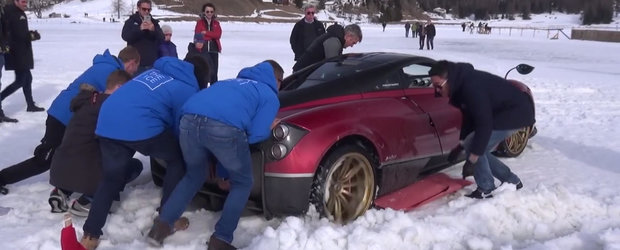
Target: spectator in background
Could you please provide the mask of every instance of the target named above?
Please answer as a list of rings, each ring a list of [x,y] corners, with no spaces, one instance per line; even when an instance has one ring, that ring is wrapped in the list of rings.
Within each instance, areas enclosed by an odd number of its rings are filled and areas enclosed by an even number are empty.
[[[208,56],[209,70],[211,75],[209,79],[209,83],[214,83],[218,81],[218,76],[219,54],[222,49],[220,40],[222,33],[222,29],[215,13],[216,9],[213,3],[207,3],[202,6],[203,14],[196,24],[195,29],[195,33],[199,33],[203,35],[205,42],[203,50],[208,51]]]
[[[427,50],[432,50],[434,46],[434,38],[436,34],[435,26],[434,25],[431,20],[428,20],[425,28],[427,39],[426,37],[427,41],[426,42]]]
[[[326,33],[315,39],[302,56],[293,67],[293,71],[297,71],[305,67],[325,59],[341,55],[344,48],[351,47],[353,46],[362,40],[362,32],[360,27],[356,24],[350,24],[343,28],[340,24],[335,24],[327,28],[327,33]]]
[[[83,83],[88,83],[92,85],[99,91],[104,91],[106,87],[106,78],[112,72],[119,69],[123,69],[129,73],[135,73],[140,63],[140,56],[135,48],[128,46],[120,51],[118,58],[114,57],[107,49],[103,54],[96,55],[93,59],[93,65],[72,82],[67,88],[59,93],[50,106],[45,124],[45,132],[40,144],[34,150],[32,157],[19,163],[3,169],[0,172],[0,188],[7,192],[5,185],[15,183],[28,178],[42,173],[46,171],[50,168],[50,164],[56,149],[61,143],[68,123],[73,114],[70,109],[70,102],[79,93],[79,85]],[[52,208],[52,212],[63,212],[67,209],[57,208]]]
[[[386,23],[385,21],[382,21],[382,25],[381,23],[382,27],[382,31],[384,32],[387,24]]]
[[[405,25],[405,29],[406,33],[405,31],[405,36],[408,37],[410,28],[411,28],[411,24],[408,22],[406,22]]]
[[[418,26],[417,22],[414,22],[411,26],[412,38],[416,38],[418,33]]]
[[[315,15],[316,13],[316,7],[310,4],[303,7],[305,16],[295,24],[290,36],[290,44],[292,49],[294,53],[294,61],[298,61],[306,50],[314,40],[316,38],[325,33],[325,28],[322,22],[316,19]]]
[[[2,75],[2,68],[4,67],[5,61],[5,53],[8,52],[8,45],[6,29],[3,25],[0,25],[0,79]],[[16,119],[11,118],[5,115],[4,111],[2,110],[1,99],[0,102],[0,123],[5,122],[15,123],[19,121]],[[1,89],[1,81],[0,83],[0,91]],[[1,17],[1,12],[0,14],[0,19]]]
[[[418,27],[419,41],[419,50],[423,50],[425,41],[426,34],[426,30],[424,24],[420,23],[418,23]]]
[[[168,25],[164,25],[162,26],[161,26],[163,34],[164,34],[164,40],[159,46],[159,57],[168,56],[178,58],[178,56],[176,46],[171,40],[172,34],[172,28]]]
[[[159,21],[153,18],[150,13],[152,4],[151,0],[138,0],[137,5],[138,11],[129,17],[125,22],[122,31],[122,39],[126,41],[128,45],[135,47],[139,52],[141,57],[140,66],[137,73],[138,74],[152,67],[154,62],[159,56],[159,46],[164,39],[164,35],[159,25]]]
[[[32,42],[41,38],[37,31],[30,31],[28,25],[28,20],[25,11],[29,2],[26,0],[14,0],[13,5],[8,5],[3,8],[4,12],[2,16],[3,24],[6,29],[5,34],[8,34],[9,53],[5,55],[5,69],[15,71],[15,81],[0,92],[0,102],[12,94],[20,88],[22,88],[26,102],[28,112],[41,112],[46,110],[44,108],[36,106],[32,94],[32,76],[31,71],[34,67],[33,53],[32,46]]]

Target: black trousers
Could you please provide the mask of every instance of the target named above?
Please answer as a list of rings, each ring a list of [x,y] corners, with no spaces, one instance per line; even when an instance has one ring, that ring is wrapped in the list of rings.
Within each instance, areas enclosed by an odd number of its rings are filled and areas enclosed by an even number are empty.
[[[46,121],[46,128],[44,136],[41,141],[41,144],[36,147],[33,154],[34,156],[24,161],[1,170],[0,173],[0,186],[11,184],[21,181],[30,177],[38,175],[45,172],[50,169],[51,161],[56,148],[58,148],[62,141],[65,131],[65,125],[55,118],[48,115]]]
[[[24,70],[15,70],[15,81],[11,84],[6,87],[0,94],[0,101],[4,100],[4,99],[12,94],[20,88],[22,88],[26,102],[28,106],[33,106],[34,104],[32,93],[32,75],[29,69]]]
[[[208,57],[207,63],[208,61],[210,76],[210,81],[208,81],[212,84],[218,81],[218,65],[219,53],[215,52],[210,52],[206,54],[210,55]]]
[[[126,173],[132,171],[127,169],[129,163],[136,151],[148,156],[159,158],[166,162],[166,174],[164,178],[162,197],[160,206],[164,204],[176,186],[183,177],[186,171],[183,157],[177,137],[171,130],[168,129],[156,136],[148,139],[137,141],[124,141],[105,138],[99,138],[102,157],[103,178],[100,182],[94,197],[88,217],[83,227],[85,233],[95,236],[99,236],[103,234],[102,229],[104,226],[113,200],[125,186],[126,182]]]

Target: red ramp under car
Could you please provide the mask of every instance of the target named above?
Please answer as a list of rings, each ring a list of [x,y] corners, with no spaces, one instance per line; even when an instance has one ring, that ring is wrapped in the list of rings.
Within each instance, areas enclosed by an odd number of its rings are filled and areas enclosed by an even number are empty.
[[[375,206],[379,208],[390,208],[396,210],[401,210],[408,211],[427,203],[457,191],[466,186],[472,184],[472,182],[461,179],[454,179],[443,173],[437,173],[429,176],[406,187],[389,194],[387,194],[375,200]]]

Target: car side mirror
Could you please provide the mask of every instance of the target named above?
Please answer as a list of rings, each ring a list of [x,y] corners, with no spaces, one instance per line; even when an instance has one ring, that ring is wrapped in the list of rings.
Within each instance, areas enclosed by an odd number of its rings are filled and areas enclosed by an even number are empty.
[[[533,71],[534,67],[526,64],[520,64],[516,66],[516,70],[521,74],[525,75],[531,73]]]

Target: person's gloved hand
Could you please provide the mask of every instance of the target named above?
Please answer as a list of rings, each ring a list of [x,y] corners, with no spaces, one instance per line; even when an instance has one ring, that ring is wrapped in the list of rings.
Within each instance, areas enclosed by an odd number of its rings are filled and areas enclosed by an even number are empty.
[[[29,31],[31,37],[31,41],[33,41],[40,40],[41,38],[41,37],[40,33],[36,30],[32,31]]]
[[[473,176],[474,175],[474,171],[475,167],[474,168],[474,163],[472,163],[469,159],[465,161],[465,163],[462,168],[462,178],[464,179],[469,176]]]
[[[463,151],[464,147],[463,148],[462,143],[460,143],[448,153],[447,161],[451,163],[455,162]]]

